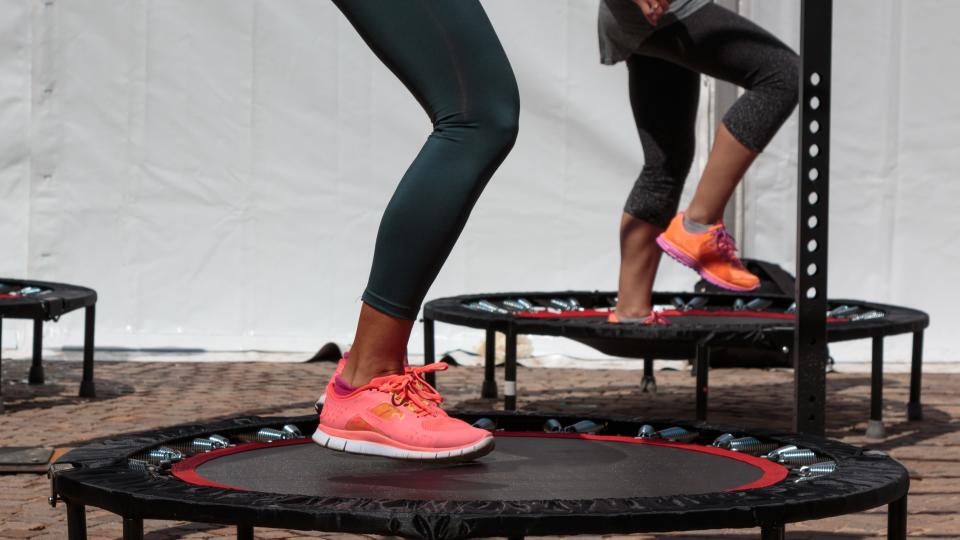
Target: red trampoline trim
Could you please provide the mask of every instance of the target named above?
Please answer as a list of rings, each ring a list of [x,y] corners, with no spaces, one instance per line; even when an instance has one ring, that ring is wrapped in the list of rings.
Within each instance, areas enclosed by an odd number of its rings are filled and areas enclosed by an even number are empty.
[[[757,311],[737,311],[729,310],[717,311],[699,310],[695,309],[686,311],[672,310],[666,310],[659,312],[662,316],[673,317],[737,317],[793,321],[797,318],[795,314],[788,313]],[[517,317],[539,319],[567,319],[601,317],[606,317],[612,312],[608,310],[583,310],[581,311],[558,311],[513,312],[513,315]],[[835,323],[850,322],[846,319],[835,317],[827,317],[826,322]]]
[[[762,476],[756,481],[722,491],[731,492],[769,487],[784,480],[790,472],[783,466],[765,459],[710,446],[622,436],[564,433],[518,432],[503,432],[493,434],[497,437],[514,437],[580,439],[671,447],[687,451],[701,452],[739,461],[755,467],[762,471]],[[246,443],[195,455],[174,464],[171,469],[172,475],[182,481],[195,485],[242,491],[246,490],[208,480],[197,472],[197,468],[205,463],[227,455],[270,447],[312,443],[311,438],[298,438],[265,443]]]

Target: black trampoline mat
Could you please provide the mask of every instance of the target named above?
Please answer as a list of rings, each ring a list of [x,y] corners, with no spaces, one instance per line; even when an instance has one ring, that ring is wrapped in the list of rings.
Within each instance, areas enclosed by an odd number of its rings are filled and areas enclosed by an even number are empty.
[[[204,483],[248,491],[315,496],[421,500],[527,500],[649,497],[698,494],[732,490],[754,483],[764,477],[764,470],[734,454],[720,455],[685,448],[617,441],[543,437],[509,437],[497,437],[495,451],[475,462],[455,464],[423,464],[334,452],[307,441],[302,444],[262,447],[220,455],[198,465],[194,471]]]

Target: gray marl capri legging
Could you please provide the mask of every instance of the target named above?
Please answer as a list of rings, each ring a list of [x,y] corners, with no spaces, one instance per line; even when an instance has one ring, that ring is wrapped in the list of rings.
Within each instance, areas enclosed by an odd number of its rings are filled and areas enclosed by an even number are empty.
[[[645,158],[642,170],[627,200],[624,210],[630,215],[660,227],[666,227],[677,211],[684,182],[691,168],[695,147],[695,124],[699,93],[699,77],[701,73],[738,85],[746,90],[724,116],[723,123],[737,140],[754,151],[762,151],[795,108],[798,98],[799,56],[778,39],[744,17],[710,3],[687,17],[654,32],[628,60],[630,100]]]

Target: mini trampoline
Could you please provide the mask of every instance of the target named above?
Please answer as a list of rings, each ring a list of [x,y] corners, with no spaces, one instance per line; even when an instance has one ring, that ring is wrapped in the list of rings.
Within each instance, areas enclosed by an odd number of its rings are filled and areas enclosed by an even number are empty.
[[[44,373],[42,364],[43,326],[44,321],[57,321],[62,315],[81,308],[85,308],[85,317],[83,359],[83,374],[79,392],[80,397],[94,397],[93,360],[95,321],[95,305],[97,301],[97,293],[91,289],[70,284],[0,278],[0,339],[2,339],[3,319],[33,319],[33,357],[28,380],[29,384],[44,384]],[[0,396],[0,410],[2,410],[2,396]]]
[[[183,426],[105,440],[70,451],[51,467],[52,504],[61,498],[68,507],[69,539],[85,539],[85,505],[96,506],[123,516],[125,540],[143,538],[143,519],[167,519],[238,525],[238,538],[253,538],[253,527],[362,533],[436,539],[500,536],[595,534],[761,527],[762,538],[783,538],[784,524],[857,512],[890,503],[889,538],[905,538],[908,473],[887,455],[812,436],[667,421],[607,418],[552,417],[511,413],[491,413],[460,416],[495,431],[497,450],[475,462],[452,464],[415,463],[337,453],[317,446],[307,437],[316,427],[316,416],[293,418],[239,418],[209,425]]]
[[[576,340],[610,355],[645,359],[645,380],[650,382],[652,359],[691,359],[697,378],[696,413],[699,420],[706,419],[710,355],[718,351],[748,354],[752,350],[774,351],[788,358],[794,344],[796,321],[794,299],[781,295],[749,295],[729,293],[654,293],[654,301],[662,310],[663,322],[657,324],[607,323],[607,316],[616,303],[614,292],[564,291],[543,293],[525,292],[470,295],[437,299],[427,303],[424,308],[426,363],[434,362],[433,324],[437,321],[486,330],[488,336],[482,397],[497,397],[497,387],[494,378],[494,332],[502,332],[507,336],[504,394],[505,408],[516,409],[516,337],[521,334],[557,336]],[[923,332],[930,322],[927,314],[910,308],[852,300],[833,300],[828,303],[827,342],[873,339],[873,361],[870,435],[882,436],[882,392],[883,340],[886,336],[913,333],[913,351],[909,409],[909,419],[921,419],[920,392]]]

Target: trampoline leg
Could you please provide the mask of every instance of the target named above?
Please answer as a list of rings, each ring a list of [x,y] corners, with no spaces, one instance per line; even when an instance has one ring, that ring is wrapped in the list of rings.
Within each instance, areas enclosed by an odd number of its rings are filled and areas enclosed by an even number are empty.
[[[907,537],[907,517],[908,513],[907,500],[907,495],[906,495],[888,505],[888,540],[905,540]]]
[[[783,523],[771,525],[763,525],[761,528],[761,540],[784,540],[785,536],[785,527]]]
[[[125,516],[123,518],[123,540],[143,540],[144,533],[143,526],[143,519]]]
[[[705,345],[697,345],[694,367],[696,371],[696,419],[702,421],[707,419],[708,378],[710,349]]]
[[[34,319],[33,330],[33,354],[31,367],[29,372],[28,381],[29,384],[44,384],[44,373],[42,363],[42,341],[43,319]]]
[[[2,340],[3,333],[2,329],[3,325],[3,317],[0,313],[0,373],[2,373],[2,346],[3,338]],[[0,375],[0,415],[4,412],[3,398],[2,387],[2,375]]]
[[[649,391],[656,393],[657,387],[656,379],[654,373],[654,366],[652,358],[644,358],[642,383],[640,391],[645,393]]]
[[[423,321],[424,345],[424,364],[427,365],[435,363],[434,321],[432,319],[424,318]],[[427,373],[424,378],[431,386],[436,387],[435,373]]]
[[[86,521],[85,506],[68,502],[66,503],[67,515],[68,540],[86,540],[87,536]]]
[[[482,398],[497,398],[498,392],[495,377],[496,345],[496,331],[491,328],[486,329],[484,379],[482,384],[481,395]]]
[[[908,405],[908,420],[922,420],[923,416],[920,396],[921,392],[923,345],[923,336],[924,332],[922,330],[914,333],[913,340],[910,386],[910,395]]]
[[[504,408],[508,411],[515,411],[517,407],[516,387],[517,351],[517,334],[514,326],[511,323],[506,330],[505,357],[505,375],[504,398]]]
[[[872,358],[871,381],[870,416],[866,432],[866,437],[879,439],[885,437],[885,430],[882,417],[883,393],[883,337],[877,337],[872,338]]]
[[[92,398],[96,396],[94,377],[94,346],[95,324],[95,305],[90,305],[85,310],[84,340],[83,359],[83,373],[79,392],[79,396]]]
[[[254,527],[250,525],[237,525],[237,540],[254,540]]]

